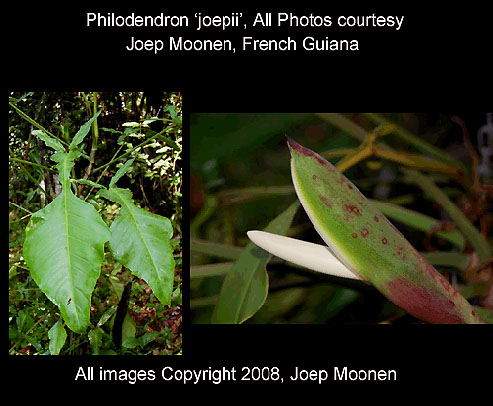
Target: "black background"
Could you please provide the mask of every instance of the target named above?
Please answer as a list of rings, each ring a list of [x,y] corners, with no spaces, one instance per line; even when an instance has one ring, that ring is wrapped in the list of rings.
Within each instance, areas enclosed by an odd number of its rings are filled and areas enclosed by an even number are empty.
[[[184,148],[187,149],[187,114],[191,112],[272,112],[333,111],[416,112],[461,111],[474,116],[491,110],[491,63],[487,60],[491,36],[487,11],[478,6],[450,3],[431,7],[431,2],[410,2],[370,4],[318,2],[325,5],[302,2],[297,5],[268,6],[264,3],[243,5],[239,3],[219,7],[203,3],[199,7],[187,3],[151,5],[143,2],[128,6],[85,2],[81,4],[49,2],[14,5],[7,13],[5,73],[8,90],[25,91],[159,90],[182,91],[184,96]],[[431,389],[441,396],[454,394],[459,389],[481,393],[488,376],[483,371],[491,361],[486,346],[491,343],[492,331],[489,326],[383,325],[299,326],[216,326],[187,324],[187,294],[184,290],[183,357],[8,357],[7,365],[8,384],[15,388],[19,396],[38,395],[49,397],[60,390],[75,388],[74,396],[117,396],[124,388],[141,393],[143,402],[151,394],[169,402],[208,390],[214,394],[213,400],[226,396],[226,388],[241,389],[229,395],[233,401],[260,394],[264,387],[271,394],[294,393],[310,401],[314,393],[324,395],[329,402],[334,394],[342,394],[348,399],[367,395],[415,397],[421,399]],[[402,29],[322,30],[282,29],[249,30],[248,35],[265,39],[289,36],[299,39],[307,35],[334,38],[359,39],[359,52],[211,53],[129,53],[124,49],[131,36],[165,40],[169,34],[158,29],[86,28],[86,12],[153,14],[160,12],[192,16],[195,12],[224,15],[242,11],[245,17],[268,11],[291,12],[300,15],[405,15]],[[147,384],[73,382],[79,366],[90,366],[117,369],[154,369],[157,375],[166,364],[178,369],[196,369],[212,367],[279,366],[288,376],[295,367],[333,370],[334,366],[362,369],[396,369],[398,382],[303,384],[298,385],[249,383],[193,386],[165,383],[159,379]],[[240,31],[213,31],[201,33],[190,27],[183,30],[173,29],[173,35],[194,38],[232,38],[246,34]],[[184,287],[187,286],[188,255],[184,254]],[[188,237],[184,232],[183,239],[186,254]],[[184,179],[189,179],[186,163]]]

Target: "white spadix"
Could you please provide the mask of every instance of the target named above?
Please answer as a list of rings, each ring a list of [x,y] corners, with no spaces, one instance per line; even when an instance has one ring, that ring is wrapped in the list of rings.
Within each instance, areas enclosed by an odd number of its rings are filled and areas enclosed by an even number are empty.
[[[335,276],[356,279],[361,279],[352,272],[337,259],[330,251],[328,247],[292,238],[261,231],[249,231],[247,234],[250,240],[259,247],[280,258],[311,270]]]

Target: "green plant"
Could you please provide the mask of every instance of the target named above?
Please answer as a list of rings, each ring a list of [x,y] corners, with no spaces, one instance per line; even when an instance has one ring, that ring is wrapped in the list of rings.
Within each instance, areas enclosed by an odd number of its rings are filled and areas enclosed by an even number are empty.
[[[483,323],[471,306],[449,283],[405,238],[388,220],[381,212],[360,193],[358,189],[331,164],[313,151],[303,147],[289,138],[288,143],[291,153],[291,166],[293,181],[297,195],[316,229],[335,256],[357,277],[370,283],[394,303],[416,317],[432,323]],[[297,250],[292,248],[294,252],[293,256],[300,255]]]
[[[97,94],[93,93],[93,103],[86,105],[92,116],[71,139],[67,125],[59,138],[26,114],[16,104],[25,97],[9,99],[9,107],[32,126],[27,146],[37,140],[55,152],[50,157],[56,164],[54,169],[38,159],[29,160],[16,158],[21,150],[15,143],[9,159],[24,171],[27,181],[38,185],[42,170],[51,172],[56,183],[54,199],[44,207],[44,198],[48,198],[49,190],[44,182],[28,194],[29,202],[35,190],[42,197],[41,208],[28,210],[11,200],[12,207],[25,211],[27,215],[18,219],[16,211],[9,211],[10,233],[10,291],[9,322],[17,322],[17,327],[9,323],[9,337],[14,344],[11,349],[22,347],[28,343],[39,353],[47,351],[52,354],[69,353],[87,342],[92,353],[112,353],[113,334],[107,327],[115,318],[116,304],[122,294],[125,278],[127,282],[133,307],[124,308],[124,318],[120,327],[125,352],[141,351],[152,342],[166,344],[177,332],[171,333],[167,325],[173,326],[169,316],[171,307],[181,306],[181,291],[179,285],[175,288],[175,267],[181,267],[181,252],[179,236],[171,239],[182,218],[177,196],[172,200],[177,206],[172,212],[172,220],[142,208],[135,202],[129,189],[116,187],[116,182],[130,170],[136,159],[151,159],[142,149],[152,145],[154,150],[162,150],[165,142],[174,145],[181,153],[181,137],[175,137],[177,128],[181,128],[181,119],[174,111],[174,121],[136,146],[126,143],[126,152],[119,156],[120,149],[106,164],[95,167],[98,142],[105,144],[107,137],[100,138],[100,131],[97,122],[102,111],[97,111]],[[125,157],[130,157],[111,178],[108,189],[99,183],[108,172],[110,165],[120,163]],[[76,176],[77,162],[86,158],[90,164],[84,168],[83,176]],[[85,153],[85,137],[92,131],[91,153]],[[10,188],[10,196],[14,201],[25,194],[21,188],[13,194]],[[166,175],[161,172],[153,181],[156,186]],[[99,177],[94,182],[88,175],[100,172]],[[181,182],[177,167],[171,174]],[[13,225],[22,224],[28,218],[26,230]],[[177,191],[181,185],[177,182],[170,194]],[[168,151],[156,157],[167,159]],[[31,277],[39,288],[31,288]],[[118,323],[115,319],[113,330],[118,330]],[[36,157],[34,148],[28,157]],[[30,173],[25,166],[36,169]],[[22,251],[18,242],[24,240]],[[46,304],[43,292],[50,300]],[[48,338],[48,348],[42,343]],[[109,250],[103,249],[107,241]],[[140,316],[139,309],[145,309]],[[154,145],[153,140],[161,140]],[[8,128],[15,129],[18,124]]]
[[[440,125],[417,136],[403,126],[409,118],[420,121],[421,115],[387,114],[356,114],[346,115],[329,113],[308,115],[197,114],[192,116],[191,143],[212,131],[217,139],[225,137],[231,155],[215,156],[214,143],[195,150],[201,159],[192,162],[191,281],[192,321],[198,323],[300,323],[352,322],[413,323],[418,319],[430,322],[491,322],[491,241],[488,236],[492,217],[488,204],[492,197],[489,188],[478,180],[467,133],[460,134],[447,115],[438,115]],[[310,206],[319,206],[318,220],[333,226],[321,235],[348,232],[347,224],[353,224],[348,241],[338,243],[339,257],[331,256],[327,246],[316,244],[320,237],[304,210],[297,210],[287,228],[273,237],[264,225],[280,221],[288,212],[296,191],[288,181],[288,148],[283,148],[280,134],[285,132],[322,153],[307,152],[310,157],[321,156],[310,165],[299,164],[296,173],[299,178],[302,168],[327,168],[321,163],[325,158],[344,174],[332,179],[326,174],[306,173],[301,182],[305,195],[312,195]],[[354,201],[362,201],[375,212],[361,217],[339,205],[341,224],[329,218],[330,207],[315,193],[313,174],[329,189],[329,185],[339,186],[341,192],[350,185],[370,198],[353,195]],[[379,229],[369,228],[376,215],[388,217],[399,231],[387,223],[386,230],[398,245],[390,262],[382,258],[384,270],[371,275],[371,268],[381,268],[376,258],[385,253],[378,246],[363,248],[360,254],[349,247],[356,242],[362,244]],[[401,292],[411,293],[407,308],[382,287],[398,274],[407,282]],[[366,283],[352,272],[354,265],[367,268]],[[364,206],[346,202],[346,208],[362,211]],[[262,255],[251,246],[252,242],[268,251]],[[444,148],[453,142],[455,146],[452,154]],[[339,270],[338,276],[329,275],[335,267]],[[255,129],[250,128],[245,122],[255,122]],[[301,249],[309,253],[300,259]],[[452,309],[442,312],[448,304]],[[430,118],[423,114],[423,122]],[[310,243],[292,237],[304,238]],[[318,223],[316,229],[324,228]]]

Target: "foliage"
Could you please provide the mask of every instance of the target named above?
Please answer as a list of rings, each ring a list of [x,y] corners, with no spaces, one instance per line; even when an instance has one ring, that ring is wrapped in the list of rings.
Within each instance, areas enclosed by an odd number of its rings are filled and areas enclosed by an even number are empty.
[[[119,350],[113,344],[112,328],[117,306],[125,284],[133,280],[127,316],[122,327],[123,339],[121,353],[132,354],[172,354],[181,352],[181,138],[181,94],[119,93],[11,93],[9,99],[9,174],[11,179],[9,193],[9,328],[10,354],[112,354]],[[113,186],[118,178],[120,184],[131,190],[135,202],[151,216],[158,215],[171,218],[172,235],[171,248],[176,265],[173,292],[169,294],[170,304],[160,302],[148,284],[142,279],[132,277],[131,272],[117,262],[110,251],[106,251],[102,259],[101,275],[97,280],[90,305],[90,328],[86,336],[68,330],[64,345],[60,311],[42,292],[33,280],[22,251],[26,228],[34,212],[52,205],[66,194],[71,193],[75,199],[97,211],[109,228],[119,211],[119,206],[99,196],[98,190],[109,183]],[[59,151],[51,157],[63,159],[61,150],[71,146],[73,151],[79,145],[80,156],[73,168],[66,167],[70,180],[66,188],[61,187],[67,177],[65,170],[59,175],[50,162],[51,147]],[[126,123],[139,123],[137,127]]]
[[[224,297],[224,287],[249,245],[246,235],[249,230],[261,230],[296,199],[289,170],[289,153],[286,147],[284,133],[315,150],[338,167],[385,214],[420,253],[456,288],[465,296],[485,321],[492,307],[491,268],[491,228],[492,214],[489,209],[492,193],[489,180],[477,170],[479,146],[473,146],[467,128],[457,125],[459,118],[451,115],[376,114],[330,114],[227,115],[197,114],[191,116],[191,146],[201,139],[201,147],[195,149],[191,165],[191,320],[195,323],[210,323]],[[347,322],[416,323],[416,319],[393,304],[373,288],[361,282],[314,273],[273,257],[267,265],[269,295],[257,311],[251,313],[245,323],[328,323]],[[324,245],[304,210],[298,210],[288,231],[288,236]],[[478,128],[485,123],[485,116],[471,117],[471,128]],[[223,143],[206,141],[204,134],[213,133],[216,140],[225,139]],[[240,297],[244,294],[240,286],[228,295]],[[230,152],[216,154],[216,149],[222,150],[225,144]],[[438,195],[432,185],[442,191]]]

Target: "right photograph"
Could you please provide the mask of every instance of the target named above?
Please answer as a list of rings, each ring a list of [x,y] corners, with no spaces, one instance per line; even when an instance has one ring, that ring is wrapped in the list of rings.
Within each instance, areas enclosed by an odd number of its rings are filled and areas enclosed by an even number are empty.
[[[190,113],[190,322],[197,324],[480,324],[493,322],[493,253],[491,230],[493,223],[492,201],[493,197],[493,118],[490,113]]]

